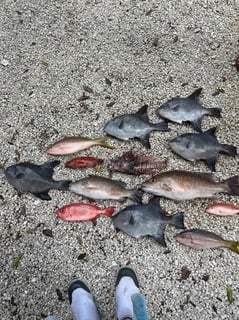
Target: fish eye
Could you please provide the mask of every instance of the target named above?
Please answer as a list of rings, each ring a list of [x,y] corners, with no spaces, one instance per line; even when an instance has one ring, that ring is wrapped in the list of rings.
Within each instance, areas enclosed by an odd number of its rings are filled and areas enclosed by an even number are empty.
[[[65,208],[62,208],[58,211],[60,211],[60,214],[65,214],[65,210],[66,212]]]

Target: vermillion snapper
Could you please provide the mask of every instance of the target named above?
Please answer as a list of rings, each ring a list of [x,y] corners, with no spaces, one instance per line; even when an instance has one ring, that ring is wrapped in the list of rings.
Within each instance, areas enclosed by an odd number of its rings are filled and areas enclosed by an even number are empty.
[[[235,215],[239,213],[239,207],[234,205],[235,204],[229,203],[215,203],[215,204],[208,206],[205,210],[205,212],[216,215],[222,216],[226,216]]]
[[[185,171],[179,170],[172,170],[174,171],[163,172],[146,181],[142,185],[142,190],[146,192],[172,199],[177,200],[188,200],[198,198],[212,197],[218,193],[228,193],[234,195],[239,195],[239,176],[234,176],[222,182],[216,182],[211,174],[207,173]]]
[[[65,163],[65,167],[68,168],[74,169],[83,168],[92,167],[102,163],[103,161],[102,159],[94,157],[86,156],[81,156],[83,157],[78,157],[70,160]]]
[[[109,216],[107,217],[112,217],[113,212],[114,214],[115,207],[113,206],[105,208],[101,208],[95,205],[81,202],[77,203],[73,203],[62,207],[58,209],[57,208],[56,214],[62,219],[68,221],[73,221],[80,222],[94,220],[98,218],[102,215]]]

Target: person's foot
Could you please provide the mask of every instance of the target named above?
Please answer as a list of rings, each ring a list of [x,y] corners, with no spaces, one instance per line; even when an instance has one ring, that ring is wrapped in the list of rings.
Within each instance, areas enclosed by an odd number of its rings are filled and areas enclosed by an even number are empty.
[[[127,267],[124,267],[119,270],[116,281],[115,295],[116,299],[116,316],[117,320],[129,320],[133,319],[133,306],[131,298],[132,295],[136,293],[140,293],[138,280],[136,275],[135,273],[131,268]]]
[[[76,320],[99,320],[99,316],[97,310],[94,300],[93,296],[90,291],[88,287],[83,281],[79,280],[74,280],[71,284],[68,290],[69,299],[71,306],[73,314]]]

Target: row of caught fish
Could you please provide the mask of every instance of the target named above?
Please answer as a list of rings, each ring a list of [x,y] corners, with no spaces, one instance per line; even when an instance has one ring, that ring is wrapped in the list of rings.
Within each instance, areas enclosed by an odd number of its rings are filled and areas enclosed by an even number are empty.
[[[28,162],[23,162],[6,168],[4,172],[9,182],[14,188],[20,192],[30,192],[36,196],[44,200],[49,200],[51,199],[48,193],[50,189],[68,190],[94,200],[104,200],[108,199],[117,200],[122,200],[129,198],[137,202],[141,202],[142,195],[142,191],[155,195],[164,197],[175,200],[189,200],[197,198],[206,198],[211,197],[218,193],[228,193],[234,195],[239,195],[239,176],[234,176],[221,182],[216,182],[211,174],[207,173],[185,171],[181,170],[177,170],[162,172],[143,182],[139,188],[127,189],[126,183],[108,178],[94,175],[86,177],[74,182],[68,180],[64,181],[56,181],[52,178],[55,166],[59,164],[59,161],[51,161],[42,165],[38,165]]]
[[[222,182],[216,182],[211,174],[176,170],[163,172],[144,182],[139,188],[127,189],[126,184],[120,181],[94,175],[72,182],[68,180],[56,181],[52,178],[55,166],[59,164],[59,161],[53,161],[40,165],[36,165],[29,162],[25,162],[6,168],[5,174],[9,182],[20,192],[30,192],[41,199],[46,200],[51,199],[48,193],[50,189],[68,190],[91,199],[104,199],[122,200],[129,198],[136,202],[141,203],[143,191],[156,195],[149,203],[128,206],[113,216],[114,207],[105,208],[102,213],[111,217],[115,228],[119,229],[136,238],[147,235],[152,236],[159,244],[166,246],[164,235],[165,228],[168,223],[178,228],[184,229],[183,214],[178,212],[173,215],[168,215],[160,208],[158,195],[177,200],[188,200],[198,198],[209,197],[222,192],[239,195],[239,176],[234,176]],[[219,143],[215,136],[215,127],[204,132],[201,131],[201,121],[204,115],[209,115],[220,117],[221,110],[217,108],[203,108],[199,102],[200,88],[186,98],[175,98],[171,99],[157,110],[157,114],[164,119],[179,123],[190,121],[199,133],[188,133],[171,140],[169,144],[173,151],[188,160],[203,159],[211,170],[215,171],[215,165],[219,152],[224,152],[234,156],[237,154],[236,147]],[[136,137],[146,148],[150,148],[149,137],[151,131],[169,131],[168,123],[163,121],[155,124],[150,122],[147,113],[148,106],[146,105],[134,114],[123,114],[109,121],[103,129],[106,133],[121,140],[128,140]],[[162,169],[166,167],[167,161],[157,161],[150,156],[138,155],[128,152],[117,158],[111,160],[108,166],[109,172],[118,171],[133,174],[155,174],[155,169]],[[238,253],[238,243],[227,241],[212,233],[202,230],[193,229],[180,233],[175,237],[178,241],[192,247],[199,248],[226,246]],[[47,148],[47,153],[54,155],[60,155],[71,154],[88,148],[94,145],[99,145],[109,148],[114,148],[107,143],[107,137],[96,139],[91,139],[83,137],[67,137]],[[74,220],[80,211],[81,220],[87,220],[91,217],[100,214],[100,208],[87,204],[81,204],[80,208],[78,204],[72,204],[57,210],[58,216],[66,220]],[[78,159],[66,163],[66,167],[75,167],[84,166],[88,160],[88,165],[99,163],[101,159]]]
[[[139,238],[143,236],[150,236],[162,246],[166,247],[165,236],[165,229],[168,224],[174,226],[178,229],[184,229],[183,213],[179,212],[169,215],[162,209],[159,202],[160,198],[158,197],[154,197],[146,204],[130,205],[113,215],[115,207],[101,208],[95,205],[84,203],[76,203],[68,205],[58,209],[56,213],[61,219],[69,221],[77,221],[79,222],[93,220],[97,219],[102,214],[111,218],[115,229],[118,229],[135,238]],[[184,231],[176,235],[176,240],[183,244],[196,249],[202,249],[222,247],[226,247],[239,254],[239,242],[225,240],[221,237],[211,232],[197,229],[192,229],[190,230]],[[224,204],[207,207],[208,212],[224,207],[233,209],[232,207]],[[237,212],[239,212],[239,208],[237,208]]]
[[[201,129],[201,120],[204,115],[208,114],[220,117],[220,109],[216,108],[203,108],[199,102],[199,96],[202,89],[198,89],[187,98],[173,98],[164,104],[157,110],[157,114],[165,119],[180,123],[187,121],[191,122],[199,133],[189,133],[183,134],[169,141],[169,145],[174,152],[186,159],[191,161],[198,160],[204,160],[210,169],[214,171],[219,152],[226,153],[233,156],[237,156],[237,150],[235,146],[220,143],[215,136],[215,132],[216,128],[212,128],[204,132]],[[169,131],[168,124],[165,122],[155,123],[157,124],[150,123],[147,113],[148,106],[146,104],[135,113],[131,114],[125,114],[118,116],[111,120],[105,125],[104,130],[106,133],[121,140],[128,140],[136,137],[146,148],[150,148],[149,137],[151,131]],[[77,136],[79,137],[67,137],[55,143],[47,149],[47,153],[53,155],[64,155],[73,153],[84,150],[94,145],[98,145],[109,148],[114,148],[107,143],[107,137],[92,139],[85,137]]]
[[[162,161],[155,159],[152,155],[139,154],[129,151],[122,154],[121,156],[111,159],[108,164],[108,168],[110,175],[114,172],[118,172],[136,175],[146,174],[151,175],[156,174],[157,170],[165,169],[167,165],[167,160],[162,160]],[[69,160],[65,163],[65,167],[73,169],[84,168],[97,166],[103,162],[104,160],[96,157],[88,156],[81,156]]]

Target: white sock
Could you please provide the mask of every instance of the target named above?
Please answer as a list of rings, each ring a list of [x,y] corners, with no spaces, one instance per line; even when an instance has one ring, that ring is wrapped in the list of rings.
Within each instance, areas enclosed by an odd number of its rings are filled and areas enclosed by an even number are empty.
[[[75,318],[75,320],[99,320],[99,316],[94,301],[92,294],[88,292],[81,288],[78,288],[73,291],[72,296],[72,301],[71,306],[73,314]]]
[[[116,316],[117,320],[122,320],[126,317],[131,317],[133,320],[133,306],[131,298],[132,295],[136,293],[140,293],[139,289],[135,284],[131,277],[125,276],[123,277],[122,277],[120,281],[116,287],[115,293],[116,299]]]

